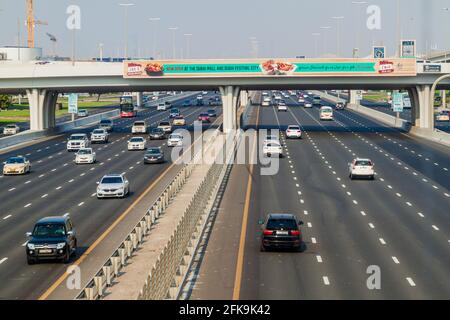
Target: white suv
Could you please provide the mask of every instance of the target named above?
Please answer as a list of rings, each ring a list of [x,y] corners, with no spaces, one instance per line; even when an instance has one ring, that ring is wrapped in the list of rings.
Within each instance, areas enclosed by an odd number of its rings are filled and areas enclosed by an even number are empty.
[[[127,146],[129,151],[138,150],[145,150],[147,146],[147,142],[145,138],[141,137],[133,137],[128,141]]]
[[[365,159],[357,158],[352,161],[352,163],[349,163],[349,176],[352,180],[357,177],[367,177],[374,181],[375,176],[374,167],[374,166],[373,162],[369,159]]]
[[[106,129],[95,129],[91,134],[91,143],[107,143],[109,139],[109,135]]]
[[[129,194],[130,190],[130,186],[129,182],[126,177],[122,174],[110,174],[104,176],[98,184],[97,189],[97,193],[96,191],[97,198],[123,198]]]
[[[93,150],[92,148],[85,148],[78,150],[78,151],[75,156],[75,160],[74,160],[76,164],[94,164],[96,161],[96,154]]]
[[[135,121],[132,127],[132,134],[138,134],[136,133],[146,134],[147,132],[147,125],[145,121]]]
[[[281,158],[282,157],[283,157],[282,145],[276,142],[271,142],[266,144],[263,147],[263,154],[270,157],[273,155],[275,155]]]
[[[10,125],[6,125],[3,129],[3,134],[6,135],[14,135],[19,133],[20,131],[20,127],[18,125],[14,124],[8,124]]]
[[[87,148],[90,147],[90,142],[86,134],[72,134],[69,139],[67,143],[67,151],[77,151],[83,148]]]
[[[183,136],[180,134],[178,134],[174,133],[176,134],[171,134],[168,139],[168,147],[178,147],[183,145]]]
[[[167,109],[167,105],[164,103],[160,103],[159,105],[158,103],[157,110],[158,111],[166,111]]]

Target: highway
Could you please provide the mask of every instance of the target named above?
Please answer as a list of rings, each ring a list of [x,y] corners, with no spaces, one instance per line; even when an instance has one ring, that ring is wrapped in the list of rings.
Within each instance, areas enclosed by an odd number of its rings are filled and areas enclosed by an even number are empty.
[[[279,112],[273,107],[256,107],[251,118],[259,128],[280,128],[285,130],[288,125],[300,124],[304,135],[302,140],[283,140],[285,156],[280,162],[280,171],[274,176],[260,176],[261,165],[235,165],[213,226],[190,298],[194,300],[211,299],[265,299],[288,300],[323,299],[447,299],[450,295],[450,279],[449,275],[450,215],[450,149],[424,140],[414,138],[351,111],[335,111],[335,122],[320,122],[318,108],[306,109],[300,106],[291,98],[288,112]],[[304,222],[302,230],[305,247],[303,252],[260,252],[261,230],[257,220],[266,218],[268,213],[293,213]],[[375,162],[376,180],[350,180],[348,176],[348,163],[357,156],[370,158]],[[368,266],[379,266],[381,273],[381,289],[369,290],[366,284]]]
[[[0,231],[2,235],[0,245],[0,299],[37,299],[60,276],[64,273],[67,265],[51,262],[30,266],[26,262],[25,247],[26,240],[25,233],[32,230],[35,222],[41,218],[47,216],[70,214],[77,231],[79,256],[119,217],[142,192],[170,166],[170,161],[160,165],[143,165],[143,152],[130,152],[126,150],[126,143],[131,134],[131,126],[134,121],[145,119],[153,128],[159,121],[168,119],[169,111],[164,112],[158,111],[154,108],[145,108],[135,119],[115,119],[115,129],[108,144],[92,145],[97,155],[97,164],[76,166],[73,162],[75,154],[66,152],[65,140],[71,132],[46,141],[37,143],[1,154],[0,161],[5,161],[9,156],[26,155],[32,162],[32,173],[24,176],[0,176],[1,191],[0,196]],[[95,197],[96,183],[104,175],[110,173],[125,173],[131,184],[131,195],[124,199],[99,200]],[[207,111],[211,107],[182,107],[183,101],[194,99],[190,98],[173,103],[185,117],[189,128],[201,112]],[[166,144],[166,140],[149,142],[148,146],[162,146],[166,153],[166,161],[171,153]],[[92,132],[93,127],[72,132]],[[219,116],[222,108],[217,108]]]

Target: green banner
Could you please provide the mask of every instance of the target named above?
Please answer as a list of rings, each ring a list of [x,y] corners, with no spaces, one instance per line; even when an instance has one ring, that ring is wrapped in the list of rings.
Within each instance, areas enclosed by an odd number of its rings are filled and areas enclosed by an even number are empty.
[[[376,72],[376,63],[368,62],[360,63],[351,62],[347,63],[296,63],[297,68],[295,73],[354,73],[358,72],[367,73],[371,73]]]

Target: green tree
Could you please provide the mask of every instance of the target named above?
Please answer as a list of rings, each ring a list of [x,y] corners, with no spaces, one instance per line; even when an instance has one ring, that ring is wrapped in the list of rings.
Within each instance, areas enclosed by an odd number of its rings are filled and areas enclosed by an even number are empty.
[[[11,105],[12,101],[12,97],[9,95],[0,95],[0,109],[6,109]]]

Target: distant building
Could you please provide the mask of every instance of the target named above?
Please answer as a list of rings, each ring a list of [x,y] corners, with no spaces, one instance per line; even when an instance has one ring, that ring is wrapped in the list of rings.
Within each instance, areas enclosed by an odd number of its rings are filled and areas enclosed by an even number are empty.
[[[42,48],[33,48],[13,46],[7,46],[3,47],[0,47],[0,60],[23,62],[36,60],[40,60],[42,56]]]

